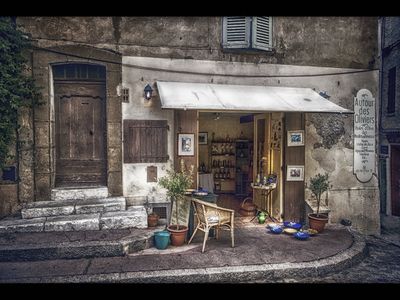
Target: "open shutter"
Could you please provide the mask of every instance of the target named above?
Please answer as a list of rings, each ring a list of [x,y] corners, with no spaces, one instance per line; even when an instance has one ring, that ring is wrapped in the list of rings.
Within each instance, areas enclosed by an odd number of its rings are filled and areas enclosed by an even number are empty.
[[[257,49],[266,50],[271,50],[272,48],[272,17],[254,17],[253,19],[252,30],[252,44],[253,48]]]
[[[168,125],[166,120],[124,120],[124,163],[150,163],[167,162],[169,158],[167,150],[167,143]]]
[[[227,17],[223,17],[223,48],[249,48],[250,44],[250,17],[244,17],[231,16]]]

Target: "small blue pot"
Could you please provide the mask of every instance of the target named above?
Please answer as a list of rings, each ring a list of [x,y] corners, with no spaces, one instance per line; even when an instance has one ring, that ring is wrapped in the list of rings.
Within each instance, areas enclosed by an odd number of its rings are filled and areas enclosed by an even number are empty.
[[[283,229],[281,226],[273,226],[269,228],[272,233],[278,234],[282,233]]]
[[[158,231],[160,232],[155,232],[154,235],[155,247],[158,249],[163,250],[167,248],[170,242],[170,232],[166,231]]]
[[[295,230],[300,230],[302,226],[302,224],[294,222],[285,221],[284,223],[283,221],[284,226],[290,228],[297,229]]]
[[[304,232],[297,232],[293,234],[294,237],[300,240],[306,240],[308,239],[310,235],[308,233]]]

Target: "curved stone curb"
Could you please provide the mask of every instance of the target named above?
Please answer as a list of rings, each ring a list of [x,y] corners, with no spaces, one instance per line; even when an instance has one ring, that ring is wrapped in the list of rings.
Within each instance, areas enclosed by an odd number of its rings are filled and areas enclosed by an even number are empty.
[[[353,243],[350,248],[330,257],[314,261],[298,263],[287,263],[235,266],[206,268],[163,270],[140,272],[124,272],[105,274],[62,276],[47,278],[29,278],[8,280],[2,282],[69,282],[73,283],[92,282],[121,282],[144,283],[204,283],[208,282],[217,283],[235,283],[253,281],[274,282],[278,282],[289,279],[296,279],[308,277],[316,277],[327,274],[331,272],[337,272],[347,268],[360,262],[368,253],[364,237],[353,231],[349,230],[353,237]]]

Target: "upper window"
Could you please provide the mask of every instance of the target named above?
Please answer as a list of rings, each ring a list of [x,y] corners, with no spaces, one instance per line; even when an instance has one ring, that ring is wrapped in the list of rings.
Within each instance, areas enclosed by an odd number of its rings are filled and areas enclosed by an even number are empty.
[[[228,17],[223,17],[223,47],[231,49],[256,49],[268,51],[272,50],[272,17],[250,17],[230,16]]]

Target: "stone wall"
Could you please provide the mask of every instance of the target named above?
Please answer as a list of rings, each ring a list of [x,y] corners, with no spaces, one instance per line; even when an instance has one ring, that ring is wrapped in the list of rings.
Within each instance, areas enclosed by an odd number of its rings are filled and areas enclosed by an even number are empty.
[[[354,97],[359,89],[367,87],[377,99],[378,72],[371,72],[342,75],[296,77],[295,74],[337,73],[359,69],[378,68],[377,47],[378,21],[376,17],[273,17],[273,52],[227,51],[221,48],[222,17],[17,17],[17,24],[32,36],[38,46],[71,52],[82,57],[64,56],[64,60],[90,60],[99,49],[105,49],[104,53],[117,53],[123,55],[122,80],[120,70],[115,64],[114,76],[107,76],[107,83],[115,87],[121,82],[130,89],[131,95],[130,103],[122,105],[122,117],[108,111],[115,119],[108,124],[108,142],[114,144],[116,166],[109,165],[109,180],[117,190],[122,188],[125,196],[139,195],[138,202],[144,201],[148,195],[157,195],[158,191],[154,184],[145,183],[144,165],[123,164],[123,178],[118,166],[122,160],[119,149],[122,145],[120,123],[122,119],[137,118],[167,119],[173,125],[173,114],[169,111],[162,111],[156,96],[150,103],[145,103],[142,95],[145,84],[161,80],[192,82],[211,82],[225,84],[240,84],[303,87],[314,88],[317,92],[326,91],[331,101],[352,110]],[[365,232],[375,232],[379,222],[378,213],[375,209],[379,197],[375,197],[378,188],[375,176],[368,184],[360,184],[352,175],[353,127],[353,117],[349,115],[326,115],[306,114],[306,159],[305,182],[316,173],[329,171],[334,179],[329,199],[333,222],[347,216],[356,227]],[[52,131],[49,89],[48,54],[34,53],[34,73],[38,83],[44,87],[43,92],[47,102],[34,113],[35,133],[46,132],[50,137]],[[35,166],[37,201],[46,197],[52,182],[52,156],[51,143],[45,139],[36,141],[46,150],[38,149],[35,160],[41,163]],[[115,91],[112,87],[106,92],[112,101],[119,101]],[[261,74],[270,75],[285,74],[294,77],[248,77]],[[350,201],[353,208],[344,211],[340,208]],[[160,177],[166,165],[159,165]],[[168,151],[173,154],[173,147]]]
[[[17,18],[17,23],[37,41],[39,46],[47,47],[63,44],[80,44],[109,49],[128,56],[136,56],[209,60],[237,62],[266,63],[311,66],[318,66],[352,68],[369,68],[378,66],[377,55],[378,17],[370,17],[273,17],[273,52],[243,51],[234,52],[223,50],[221,46],[222,17],[153,17],[21,17]]]
[[[390,69],[396,67],[396,100],[398,100],[400,96],[400,24],[400,17],[385,17],[382,25],[385,28],[383,34],[382,32],[384,38],[382,54],[382,87],[381,93],[382,97],[381,102],[381,106],[382,130],[392,131],[395,130],[400,130],[400,106],[399,101],[396,101],[395,114],[388,115],[387,111],[388,99],[388,75]]]
[[[381,88],[380,111],[380,122],[379,126],[380,134],[380,144],[388,147],[390,153],[383,153],[381,157],[381,172],[380,176],[381,196],[381,213],[392,215],[391,186],[391,159],[390,144],[400,144],[400,54],[400,17],[383,17],[381,20],[382,49],[381,50],[382,69]],[[388,78],[389,70],[396,67],[396,88],[395,113],[388,113],[387,109],[388,103]]]

